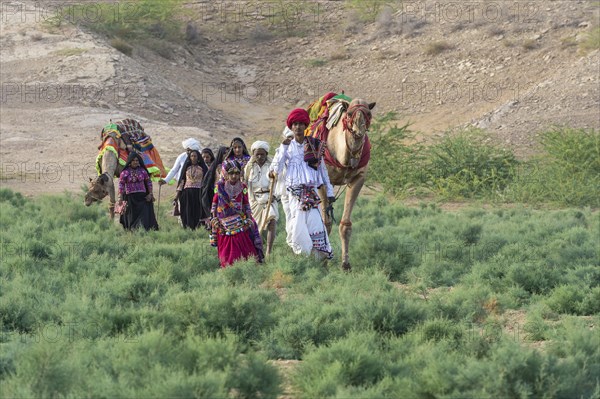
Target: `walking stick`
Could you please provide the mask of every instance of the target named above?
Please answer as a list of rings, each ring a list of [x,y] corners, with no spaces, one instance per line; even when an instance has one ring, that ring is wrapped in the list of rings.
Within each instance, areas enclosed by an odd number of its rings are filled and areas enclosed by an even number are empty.
[[[260,228],[260,232],[266,230],[268,223],[268,217],[270,212],[270,208],[272,203],[275,182],[277,178],[276,174],[271,180],[269,190],[269,195],[266,209],[267,213],[267,215],[264,222],[262,227]]]

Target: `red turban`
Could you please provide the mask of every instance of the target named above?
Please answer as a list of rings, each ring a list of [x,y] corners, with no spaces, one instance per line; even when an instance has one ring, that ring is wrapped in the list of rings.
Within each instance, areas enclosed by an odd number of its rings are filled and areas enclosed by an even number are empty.
[[[300,122],[306,124],[304,125],[308,126],[310,122],[310,118],[308,113],[305,109],[299,108],[295,108],[297,109],[292,110],[288,116],[287,121],[287,126],[291,129],[292,124],[296,122]]]

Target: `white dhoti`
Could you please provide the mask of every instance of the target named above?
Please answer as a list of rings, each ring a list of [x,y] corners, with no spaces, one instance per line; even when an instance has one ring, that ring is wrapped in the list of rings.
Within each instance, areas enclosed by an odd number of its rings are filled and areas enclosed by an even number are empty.
[[[291,222],[291,213],[289,201],[289,195],[285,194],[286,195],[282,195],[280,199],[284,213],[285,218],[286,240],[287,243],[290,247],[292,244],[292,234],[290,220]]]
[[[299,200],[294,195],[289,195],[290,219],[287,221],[289,225],[289,238],[288,242],[294,253],[308,255],[312,253],[319,257],[325,257],[329,259],[333,258],[333,253],[327,232],[320,213],[320,209],[312,208],[307,211],[303,211]]]
[[[266,228],[267,224],[272,220],[278,221],[279,217],[279,212],[277,208],[277,203],[273,200],[269,208],[267,208],[269,193],[255,193],[250,201],[251,208],[252,214],[260,230],[261,229]]]

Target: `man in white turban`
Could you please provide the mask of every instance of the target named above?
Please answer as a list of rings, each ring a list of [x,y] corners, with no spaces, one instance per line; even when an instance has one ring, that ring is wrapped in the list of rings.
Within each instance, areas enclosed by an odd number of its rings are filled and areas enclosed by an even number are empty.
[[[177,183],[180,179],[181,169],[187,158],[190,152],[193,150],[201,151],[201,145],[199,141],[193,138],[188,138],[182,142],[182,146],[186,150],[178,156],[173,166],[165,178],[159,180],[159,184],[162,185],[167,184],[175,177]]]
[[[271,183],[269,175],[271,160],[268,156],[269,148],[269,144],[264,141],[255,141],[251,147],[251,158],[245,168],[244,174],[247,182],[249,200],[253,217],[256,221],[260,230],[267,229],[267,240],[266,253],[267,257],[271,253],[276,233],[276,224],[279,217],[276,200],[273,198],[270,205],[268,204],[270,195]]]

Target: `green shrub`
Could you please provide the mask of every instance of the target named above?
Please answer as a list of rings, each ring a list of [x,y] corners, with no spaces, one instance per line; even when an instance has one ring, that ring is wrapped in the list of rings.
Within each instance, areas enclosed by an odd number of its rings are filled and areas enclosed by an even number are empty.
[[[176,397],[276,397],[281,390],[279,375],[266,359],[303,359],[308,366],[293,389],[301,396],[397,398],[402,397],[484,397],[507,396],[593,397],[600,392],[597,331],[600,296],[597,241],[600,225],[600,214],[590,209],[537,210],[520,207],[487,210],[476,207],[449,212],[434,206],[408,207],[385,196],[359,199],[355,214],[351,274],[290,253],[283,234],[278,235],[274,256],[267,265],[244,261],[220,270],[215,249],[209,246],[205,233],[195,234],[181,228],[174,218],[163,218],[160,231],[129,233],[107,219],[105,207],[84,207],[80,196],[66,195],[27,199],[8,190],[0,190],[0,250],[0,396],[5,397]],[[505,324],[514,319],[505,309],[525,310],[524,334]],[[542,351],[531,350],[522,340],[546,340]],[[333,233],[331,242],[339,247],[339,237]]]
[[[98,10],[96,18],[82,18],[80,23],[96,32],[112,37],[135,40],[142,38],[151,37],[170,40],[180,40],[183,36],[183,21],[179,18],[183,13],[182,0],[166,0],[162,1],[146,0],[140,0],[125,7],[121,4],[113,3],[98,3],[96,6]],[[87,11],[84,5],[76,5],[76,11],[83,15]]]
[[[590,32],[587,33],[584,39],[580,42],[579,47],[582,52],[585,53],[596,50],[600,48],[600,27],[596,26],[597,27],[592,28]]]
[[[411,300],[400,295],[389,283],[385,275],[372,269],[360,271],[361,278],[336,274],[330,274],[317,283],[307,287],[299,286],[299,293],[288,293],[291,297],[284,302],[280,312],[277,316],[279,323],[263,337],[261,344],[271,358],[291,358],[300,359],[310,348],[323,346],[347,335],[349,330],[373,330],[385,335],[402,335],[425,316],[423,308]]]
[[[275,399],[280,392],[278,372],[260,355],[243,349],[231,339],[209,339],[188,335],[181,339],[157,330],[151,330],[137,336],[132,340],[126,340],[122,337],[84,342],[47,342],[43,340],[25,349],[15,361],[15,372],[3,381],[2,392],[10,397],[24,392],[37,396],[152,397],[156,395],[163,397],[227,397],[232,390],[241,398],[263,397]]]
[[[463,132],[455,136],[447,136],[437,143],[428,148],[428,168],[432,184],[439,195],[448,198],[470,198],[496,194],[501,191],[509,184],[512,171],[517,162],[513,154],[507,150],[495,147],[484,142],[484,138],[478,130]]]
[[[544,153],[523,164],[514,170],[513,182],[506,191],[506,200],[536,203],[547,202],[570,206],[600,206],[600,200],[596,190],[600,185],[600,132],[596,130],[562,128],[558,127],[541,134],[541,143]]]
[[[406,144],[414,138],[414,133],[408,132],[408,124],[402,127],[392,124],[396,114],[389,113],[373,120],[370,135],[373,145],[369,179],[382,185],[383,189],[399,197],[433,195],[440,199],[451,200],[467,198],[478,198],[494,200],[523,202],[536,204],[546,202],[562,205],[582,206],[587,205],[600,206],[596,188],[600,185],[600,134],[596,130],[556,128],[541,134],[541,143],[544,154],[522,162],[517,161],[513,153],[506,149],[489,144],[488,137],[481,130],[472,129],[449,135],[426,146],[418,143]],[[394,162],[395,168],[389,168],[390,160]]]
[[[542,341],[548,339],[549,335],[548,330],[549,328],[547,324],[539,314],[532,314],[527,316],[527,320],[523,328],[526,334],[526,338],[531,341]]]
[[[428,44],[425,48],[425,54],[430,55],[437,55],[445,51],[452,49],[453,47],[452,45],[445,41],[435,41],[437,42],[432,42]]]
[[[421,167],[424,161],[423,148],[417,144],[407,145],[406,141],[413,139],[414,133],[410,132],[408,123],[399,127],[394,121],[397,117],[396,113],[390,112],[380,117],[374,118],[370,126],[369,137],[372,144],[372,151],[367,184],[371,180],[381,184],[384,190],[398,195],[402,193],[414,193],[425,185],[427,178]],[[390,169],[390,160],[394,161],[394,167]]]
[[[122,53],[128,56],[131,56],[133,52],[133,47],[130,45],[124,40],[120,38],[114,38],[110,40],[110,45]]]
[[[310,59],[306,61],[306,65],[310,67],[319,67],[324,66],[327,62],[326,60],[317,58],[318,59]]]
[[[347,10],[349,10],[355,14],[361,22],[374,22],[377,18],[386,8],[395,3],[393,0],[346,0],[345,5]]]
[[[447,340],[459,342],[463,338],[464,330],[454,322],[441,318],[436,318],[426,322],[419,328],[423,339],[436,341]]]
[[[334,397],[339,386],[365,387],[372,386],[383,378],[385,374],[385,363],[380,356],[377,336],[373,333],[363,333],[351,332],[346,338],[338,340],[330,345],[316,350],[307,355],[302,364],[298,366],[297,372],[294,378],[295,385],[299,387],[306,397]]]
[[[548,298],[546,302],[551,309],[557,313],[574,314],[581,314],[581,305],[585,297],[585,293],[579,285],[561,285],[563,286],[556,287]]]

